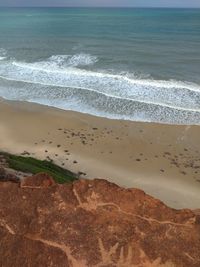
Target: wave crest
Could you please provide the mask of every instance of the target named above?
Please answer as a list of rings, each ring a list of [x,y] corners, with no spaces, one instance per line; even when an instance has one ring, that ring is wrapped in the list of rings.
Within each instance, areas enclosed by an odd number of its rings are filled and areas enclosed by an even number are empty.
[[[68,55],[54,55],[50,57],[47,61],[47,63],[51,63],[59,67],[73,67],[86,66],[95,64],[98,60],[98,58],[89,54],[80,53],[82,54]],[[44,62],[43,63],[44,65]]]

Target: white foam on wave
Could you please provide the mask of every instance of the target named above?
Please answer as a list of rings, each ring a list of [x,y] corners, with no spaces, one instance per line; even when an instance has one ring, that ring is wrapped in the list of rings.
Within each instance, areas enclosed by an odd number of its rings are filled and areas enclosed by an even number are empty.
[[[95,64],[98,60],[99,59],[95,56],[89,55],[90,54],[86,54],[80,53],[82,54],[78,54],[70,57],[69,58],[67,63],[69,64],[69,66],[77,67],[78,66],[84,66],[91,65]]]
[[[79,75],[84,75],[85,77],[89,77],[96,78],[94,77],[103,78],[109,78],[115,80],[119,80],[117,81],[123,80],[133,84],[136,84],[145,86],[149,86],[159,88],[175,88],[179,89],[180,88],[187,89],[191,91],[193,91],[200,92],[200,86],[196,84],[189,82],[185,82],[173,80],[166,81],[162,80],[144,79],[133,79],[129,78],[130,74],[124,74],[120,75],[90,71],[81,70],[76,68],[69,68],[70,66],[74,67],[74,65],[69,63],[74,62],[76,62],[75,57],[71,57],[69,61],[67,61],[67,69],[65,68],[63,63],[64,59],[68,59],[69,56],[61,56],[63,57],[57,56],[52,56],[49,60],[53,59],[54,64],[49,64],[49,62],[26,63],[19,62],[13,61],[12,65],[28,70],[43,71],[47,73],[66,75],[76,74]],[[77,62],[76,65],[81,65],[81,64]],[[57,66],[58,68],[56,69],[53,67]],[[56,62],[55,60],[54,62],[55,58],[56,57]]]
[[[33,70],[39,70],[37,71],[43,70],[51,72],[51,71],[55,72],[56,71],[62,71],[67,69],[71,67],[78,67],[91,65],[95,64],[98,60],[98,58],[89,54],[79,53],[81,54],[69,55],[54,55],[50,57],[45,60],[31,63],[12,61],[12,65],[26,69]]]
[[[98,60],[98,58],[89,54],[80,53],[73,55],[54,55],[41,61],[30,63],[13,60],[8,55],[6,50],[0,48],[0,76],[1,80],[0,87],[0,96],[10,100],[18,100],[34,102],[64,109],[77,111],[110,118],[131,120],[138,121],[148,121],[177,124],[200,124],[200,86],[196,84],[187,82],[172,80],[167,81],[154,79],[149,75],[145,75],[135,72],[133,73],[116,70],[100,70],[94,65],[90,71],[90,66],[95,64]]]
[[[6,58],[7,52],[4,48],[0,48],[0,61],[7,59]]]
[[[186,124],[190,125],[193,124],[200,125],[200,112],[193,112],[182,110],[173,109],[166,107],[159,106],[143,103],[110,97],[105,96],[104,94],[100,94],[96,92],[91,92],[69,88],[59,87],[52,87],[40,85],[35,86],[35,84],[28,84],[21,82],[8,82],[5,80],[1,80],[0,95],[9,100],[19,100],[38,103],[67,110],[71,110],[103,117],[115,119],[121,119],[137,121],[169,123],[172,124]]]
[[[53,56],[45,61],[35,62],[36,63],[15,62],[9,62],[0,65],[0,76],[7,79],[45,85],[53,86],[77,88],[89,91],[93,91],[112,97],[137,101],[179,109],[198,111],[200,110],[200,88],[198,85],[190,83],[178,81],[164,81],[149,79],[141,79],[131,78],[126,76],[90,71],[77,68],[75,65],[88,64],[96,62],[96,58],[88,55],[84,55],[79,54],[74,56],[63,55]]]
[[[130,115],[125,115],[127,111],[135,118],[141,118],[141,114],[146,113],[141,120],[150,121],[154,116],[153,112],[148,118],[145,110],[149,110],[149,114],[153,109],[157,118],[153,121],[160,121],[159,114],[163,113],[162,109],[173,109],[175,113],[185,112],[200,113],[200,86],[192,83],[170,80],[171,81],[154,80],[147,77],[139,78],[134,74],[122,72],[117,74],[104,71],[91,71],[78,68],[94,64],[98,61],[97,57],[84,53],[72,55],[54,55],[42,61],[31,63],[6,60],[0,62],[0,77],[12,81],[34,84],[38,84],[37,87],[27,86],[22,91],[19,87],[13,91],[7,90],[1,95],[9,98],[17,100],[25,100],[40,103],[44,101],[50,105],[61,108],[65,106],[66,100],[70,98],[71,105],[67,104],[66,108],[79,111],[87,112],[90,108],[88,104],[84,106],[82,102],[86,98],[90,99],[90,93],[94,103],[97,98],[106,100],[106,105],[102,102],[99,110],[92,109],[90,114],[111,114],[112,110],[116,110],[111,116],[131,119]],[[46,100],[41,90],[36,90],[39,85],[48,86],[50,90],[45,90]],[[175,121],[179,121],[179,118],[172,119],[173,116],[170,110],[170,119],[166,120],[170,122]],[[125,107],[116,108],[120,101]],[[73,92],[70,96],[67,92],[68,88]],[[182,117],[181,121],[185,123],[186,119]],[[77,106],[76,101],[78,101],[81,111]],[[120,108],[121,114],[116,114]],[[109,112],[105,111],[109,106]],[[137,108],[141,110],[137,114]],[[2,51],[4,55],[7,53]],[[195,122],[199,120],[198,117]]]
[[[91,65],[95,64],[98,60],[99,59],[95,56],[89,55],[91,54],[79,53],[81,54],[69,55],[54,55],[52,56],[48,59],[44,61],[33,63],[32,64],[32,65],[37,67],[38,66],[46,66],[49,68],[53,67],[57,67],[63,69],[69,67],[74,67]]]

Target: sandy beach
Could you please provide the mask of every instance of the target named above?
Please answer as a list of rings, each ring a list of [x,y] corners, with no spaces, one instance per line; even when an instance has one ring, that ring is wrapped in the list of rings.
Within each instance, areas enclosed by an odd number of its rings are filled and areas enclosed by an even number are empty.
[[[160,199],[169,206],[175,208],[190,208],[195,209],[200,208],[200,141],[199,143],[200,130],[200,126],[181,126],[113,120],[88,115],[69,111],[65,111],[36,104],[21,102],[6,101],[2,99],[0,101],[0,150],[9,152],[15,154],[26,154],[41,159],[53,159],[56,164],[73,171],[77,173],[81,173],[81,177],[86,178],[103,178],[125,187],[139,188],[153,196]]]

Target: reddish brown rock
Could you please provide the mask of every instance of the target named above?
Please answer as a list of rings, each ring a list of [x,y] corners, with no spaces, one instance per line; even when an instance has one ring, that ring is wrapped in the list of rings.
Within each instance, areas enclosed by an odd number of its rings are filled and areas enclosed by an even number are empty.
[[[0,267],[7,267],[45,267],[49,266],[62,267],[70,266],[75,267],[170,267],[200,267],[200,213],[187,210],[178,211],[169,208],[159,201],[136,189],[127,190],[103,180],[80,180],[72,184],[59,185],[48,182],[52,179],[40,175],[23,182],[25,187],[15,183],[8,182],[0,183]]]
[[[31,187],[35,188],[39,187],[43,188],[48,187],[55,185],[55,183],[52,177],[45,173],[40,173],[39,175],[31,176],[25,178],[21,180],[20,185],[23,189],[23,187],[27,187],[31,188]]]

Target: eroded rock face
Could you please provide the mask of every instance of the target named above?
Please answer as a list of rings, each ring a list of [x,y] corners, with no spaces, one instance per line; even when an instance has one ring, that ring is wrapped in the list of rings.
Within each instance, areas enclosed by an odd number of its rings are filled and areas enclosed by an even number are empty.
[[[200,267],[200,215],[189,210],[176,211],[167,207],[161,202],[147,195],[142,191],[135,189],[123,189],[104,180],[80,180],[72,184],[58,185],[45,175],[41,174],[20,183],[4,182],[0,183],[0,266],[5,267],[31,266],[44,267],[48,266],[64,267],[68,266],[75,267],[84,267],[88,266],[95,267],[173,267]]]

